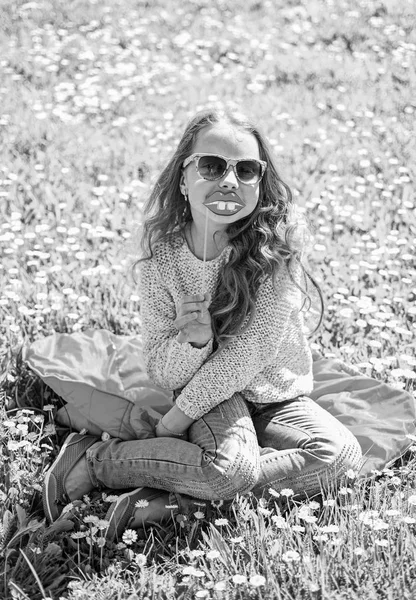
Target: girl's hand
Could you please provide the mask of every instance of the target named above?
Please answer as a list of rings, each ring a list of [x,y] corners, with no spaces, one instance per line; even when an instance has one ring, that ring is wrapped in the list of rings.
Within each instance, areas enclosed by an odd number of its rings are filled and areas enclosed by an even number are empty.
[[[178,438],[187,441],[187,431],[194,421],[195,420],[189,417],[175,405],[157,422],[155,433],[156,433],[156,437],[167,437]]]
[[[179,332],[177,339],[179,343],[189,342],[196,347],[203,347],[213,337],[213,333],[211,323],[211,316],[208,309],[211,300],[211,296],[208,292],[203,295],[201,294],[187,296],[183,296],[179,305],[176,320],[175,318],[174,325]]]

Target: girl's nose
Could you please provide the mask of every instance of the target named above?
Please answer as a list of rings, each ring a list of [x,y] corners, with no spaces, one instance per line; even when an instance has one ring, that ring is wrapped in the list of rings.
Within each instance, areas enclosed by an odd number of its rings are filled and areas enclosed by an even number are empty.
[[[220,186],[223,187],[228,188],[235,189],[239,187],[238,180],[235,174],[234,167],[230,166],[226,173],[225,174],[222,178],[220,182]]]

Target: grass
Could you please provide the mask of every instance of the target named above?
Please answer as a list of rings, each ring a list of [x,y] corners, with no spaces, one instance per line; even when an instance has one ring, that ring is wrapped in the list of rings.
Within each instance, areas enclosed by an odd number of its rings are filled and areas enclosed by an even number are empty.
[[[217,507],[209,520],[198,505],[193,519],[149,528],[146,538],[115,546],[102,544],[101,528],[108,500],[100,495],[86,498],[54,525],[46,527],[40,497],[42,478],[65,433],[53,419],[59,399],[24,366],[19,353],[20,347],[54,331],[66,332],[105,327],[118,334],[140,333],[139,299],[129,268],[135,253],[135,231],[149,187],[175,145],[190,114],[208,103],[234,104],[252,114],[272,141],[283,178],[290,184],[298,204],[307,214],[315,235],[308,262],[321,283],[326,300],[325,321],[310,343],[328,357],[337,356],[358,366],[366,373],[415,394],[416,362],[414,140],[415,98],[415,11],[411,0],[345,1],[185,0],[174,7],[168,0],[42,1],[36,2],[2,2],[0,6],[0,255],[0,412],[0,540],[0,596],[6,600],[46,598],[76,600],[175,598],[278,599],[410,599],[415,597],[416,469],[415,446],[391,468],[364,481],[351,479],[344,489],[330,490],[315,503],[299,503],[284,495],[260,504],[250,497],[237,498],[231,505]]]

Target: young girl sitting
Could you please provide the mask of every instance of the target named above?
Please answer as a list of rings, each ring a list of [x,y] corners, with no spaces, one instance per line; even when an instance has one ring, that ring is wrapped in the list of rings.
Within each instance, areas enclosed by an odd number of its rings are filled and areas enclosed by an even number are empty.
[[[161,387],[175,391],[176,402],[157,424],[155,438],[129,441],[114,439],[103,441],[94,436],[71,434],[46,476],[44,487],[44,511],[51,522],[59,516],[62,503],[79,498],[95,487],[134,490],[120,495],[108,511],[108,537],[120,536],[126,527],[139,527],[147,520],[158,520],[171,513],[169,506],[175,502],[183,513],[193,497],[207,500],[228,499],[251,490],[259,497],[270,489],[290,488],[299,496],[310,496],[339,481],[349,469],[359,470],[362,457],[359,443],[348,429],[308,397],[312,390],[312,358],[304,330],[303,309],[308,298],[308,284],[316,285],[301,264],[301,249],[296,239],[296,223],[292,222],[292,195],[279,177],[268,144],[257,128],[242,116],[209,109],[197,114],[189,123],[170,162],[162,172],[149,199],[143,233],[144,257],[139,261],[144,353],[149,377]],[[136,501],[147,499],[146,508],[135,509]]]

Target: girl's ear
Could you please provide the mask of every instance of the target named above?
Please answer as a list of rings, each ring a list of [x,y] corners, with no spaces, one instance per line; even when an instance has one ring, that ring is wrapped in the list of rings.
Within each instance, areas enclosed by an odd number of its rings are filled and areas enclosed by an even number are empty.
[[[183,171],[182,170],[180,181],[180,190],[183,195],[185,195],[187,192],[187,186],[185,180]]]

